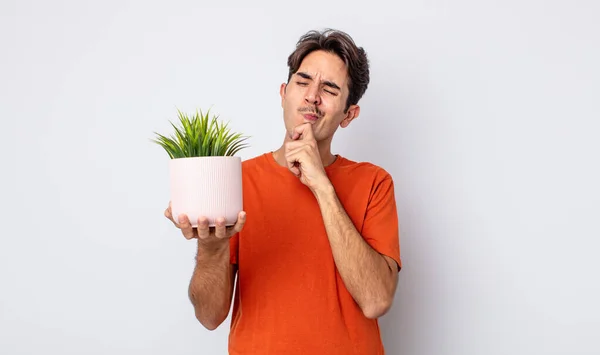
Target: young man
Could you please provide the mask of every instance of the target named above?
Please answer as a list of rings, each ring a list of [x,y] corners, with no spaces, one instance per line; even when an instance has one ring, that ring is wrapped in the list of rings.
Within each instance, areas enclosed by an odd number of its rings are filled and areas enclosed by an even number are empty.
[[[209,229],[205,218],[199,218],[199,228],[193,229],[185,216],[174,222],[187,239],[198,238],[197,264],[190,283],[189,294],[197,319],[208,329],[215,329],[227,318],[237,275],[229,343],[229,354],[345,354],[384,354],[377,319],[391,308],[401,264],[400,257],[398,223],[392,178],[384,169],[369,163],[357,163],[330,152],[332,139],[338,127],[347,127],[360,113],[358,102],[366,90],[369,80],[368,60],[363,49],[357,47],[348,35],[339,31],[328,30],[323,32],[311,31],[300,38],[294,51],[288,58],[289,80],[280,89],[286,134],[281,148],[243,162],[244,207],[235,226],[224,228],[222,220],[217,220],[217,227]],[[164,214],[172,220],[170,206]]]

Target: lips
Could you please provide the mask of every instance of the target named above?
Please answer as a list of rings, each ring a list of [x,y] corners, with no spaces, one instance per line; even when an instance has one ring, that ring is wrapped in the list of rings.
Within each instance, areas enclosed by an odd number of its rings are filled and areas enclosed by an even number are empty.
[[[304,114],[303,116],[306,120],[311,121],[316,121],[318,118],[319,117],[313,114]]]

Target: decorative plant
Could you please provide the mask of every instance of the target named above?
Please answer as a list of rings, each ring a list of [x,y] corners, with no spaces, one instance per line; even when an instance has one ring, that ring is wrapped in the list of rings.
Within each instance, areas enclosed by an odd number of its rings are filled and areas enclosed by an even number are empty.
[[[232,132],[227,123],[219,122],[218,116],[209,117],[210,109],[204,115],[202,111],[198,111],[190,117],[178,109],[179,127],[170,122],[175,131],[171,137],[167,137],[161,134],[155,132],[156,138],[151,140],[163,147],[169,155],[171,159],[191,157],[220,156],[233,156],[242,149],[249,146],[243,142],[249,138],[238,133]]]

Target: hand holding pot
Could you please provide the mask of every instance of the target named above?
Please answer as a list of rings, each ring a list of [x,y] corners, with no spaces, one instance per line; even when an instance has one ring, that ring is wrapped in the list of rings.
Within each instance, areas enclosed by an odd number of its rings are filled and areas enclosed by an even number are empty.
[[[180,215],[178,222],[173,219],[171,208],[171,203],[165,211],[165,217],[172,221],[176,227],[180,229],[185,238],[189,240],[195,238],[199,239],[199,243],[209,245],[213,243],[219,243],[229,239],[231,237],[242,230],[246,220],[246,213],[243,211],[239,212],[235,225],[227,227],[225,225],[225,218],[216,218],[216,227],[209,227],[208,220],[206,217],[198,217],[198,227],[193,227],[187,216],[184,214]]]

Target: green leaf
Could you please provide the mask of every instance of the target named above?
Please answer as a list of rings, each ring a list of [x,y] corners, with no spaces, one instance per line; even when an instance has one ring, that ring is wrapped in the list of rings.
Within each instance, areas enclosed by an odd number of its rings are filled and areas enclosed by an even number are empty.
[[[171,159],[187,157],[210,156],[232,156],[248,146],[245,142],[249,137],[244,136],[240,133],[231,132],[229,123],[220,121],[218,115],[210,116],[210,109],[205,113],[200,110],[196,110],[195,114],[191,115],[186,114],[178,109],[178,125],[172,122],[173,133],[170,137],[154,132],[156,136],[151,141],[161,146],[167,153]]]

